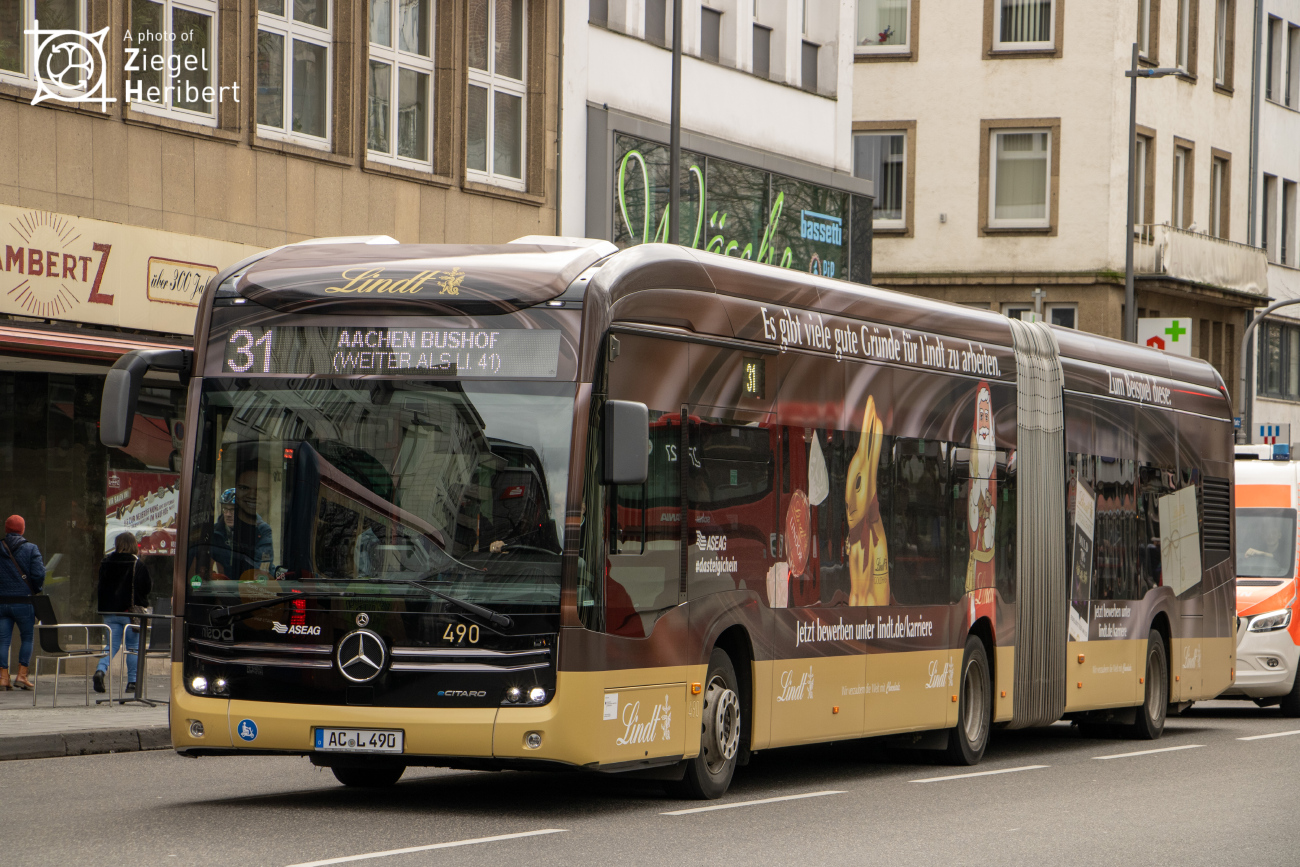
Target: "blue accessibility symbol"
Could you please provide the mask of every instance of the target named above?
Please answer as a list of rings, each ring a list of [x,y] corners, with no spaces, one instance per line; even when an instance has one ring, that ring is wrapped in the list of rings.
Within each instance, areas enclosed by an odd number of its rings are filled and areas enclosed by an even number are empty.
[[[238,735],[242,740],[251,742],[257,738],[257,727],[255,722],[250,719],[242,719],[238,725],[237,730]]]

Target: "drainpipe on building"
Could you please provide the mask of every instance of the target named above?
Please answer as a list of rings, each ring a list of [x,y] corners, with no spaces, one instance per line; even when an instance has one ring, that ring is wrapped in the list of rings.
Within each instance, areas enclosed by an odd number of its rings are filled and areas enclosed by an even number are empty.
[[[1261,53],[1264,8],[1262,0],[1256,0],[1252,64],[1251,113],[1249,173],[1248,210],[1248,244],[1255,247],[1256,229],[1256,208],[1258,181],[1260,103],[1261,99]]]
[[[561,4],[558,17],[559,21],[558,37],[559,41],[558,74],[557,87],[558,91],[557,114],[557,129],[555,145],[556,166],[555,207],[555,235],[560,237],[564,234],[562,230],[563,174],[562,152],[563,129],[564,88],[565,24],[565,4]]]

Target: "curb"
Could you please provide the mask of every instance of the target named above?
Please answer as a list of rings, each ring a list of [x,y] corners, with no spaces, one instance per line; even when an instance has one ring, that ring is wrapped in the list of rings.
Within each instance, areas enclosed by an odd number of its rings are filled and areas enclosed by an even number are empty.
[[[152,726],[140,728],[89,730],[0,737],[0,761],[171,749],[169,726]]]

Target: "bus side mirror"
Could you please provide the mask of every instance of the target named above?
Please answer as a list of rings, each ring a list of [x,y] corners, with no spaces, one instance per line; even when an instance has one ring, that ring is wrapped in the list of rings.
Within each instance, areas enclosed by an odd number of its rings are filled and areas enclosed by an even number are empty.
[[[624,484],[639,485],[646,481],[648,473],[649,432],[648,408],[645,404],[631,401],[608,400],[604,406],[604,483],[609,484]]]
[[[124,448],[129,444],[140,388],[145,374],[152,369],[167,370],[179,373],[183,382],[188,378],[194,352],[184,349],[159,349],[155,350],[136,350],[123,355],[108,372],[102,395],[100,421],[100,440],[107,447]]]

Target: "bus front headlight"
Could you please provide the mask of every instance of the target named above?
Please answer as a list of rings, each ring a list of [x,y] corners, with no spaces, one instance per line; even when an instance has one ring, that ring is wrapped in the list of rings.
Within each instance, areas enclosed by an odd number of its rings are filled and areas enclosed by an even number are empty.
[[[1253,617],[1247,631],[1256,632],[1266,632],[1279,630],[1288,627],[1291,621],[1291,609],[1289,608]]]

